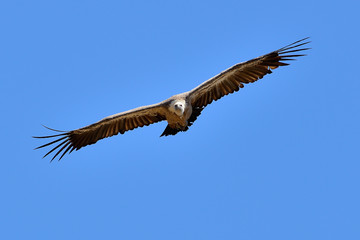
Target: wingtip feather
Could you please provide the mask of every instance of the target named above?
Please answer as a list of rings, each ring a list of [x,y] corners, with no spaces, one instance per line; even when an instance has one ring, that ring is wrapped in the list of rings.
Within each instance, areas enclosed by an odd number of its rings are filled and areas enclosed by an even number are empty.
[[[66,132],[68,131],[57,130],[46,126],[42,124],[41,123],[42,126],[50,130],[58,132]]]

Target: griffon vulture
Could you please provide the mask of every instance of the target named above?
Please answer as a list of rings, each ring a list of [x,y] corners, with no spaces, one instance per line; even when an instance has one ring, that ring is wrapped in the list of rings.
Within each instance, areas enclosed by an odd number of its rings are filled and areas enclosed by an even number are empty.
[[[50,145],[57,144],[54,148],[49,151],[44,157],[56,150],[59,149],[53,157],[51,161],[61,153],[59,160],[67,153],[97,142],[98,140],[119,134],[123,134],[127,131],[140,127],[147,126],[154,123],[166,120],[168,124],[161,136],[174,135],[181,131],[187,131],[201,113],[205,106],[229,94],[235,92],[244,87],[244,84],[252,83],[262,78],[280,66],[290,65],[284,61],[294,60],[295,57],[305,56],[305,54],[293,54],[310,48],[298,48],[308,43],[305,38],[291,44],[262,56],[235,65],[206,81],[190,91],[173,96],[159,103],[141,107],[109,116],[93,124],[71,131],[61,131],[47,128],[61,133],[55,135],[36,137],[34,138],[55,138],[57,139],[41,146],[35,149],[43,148]]]

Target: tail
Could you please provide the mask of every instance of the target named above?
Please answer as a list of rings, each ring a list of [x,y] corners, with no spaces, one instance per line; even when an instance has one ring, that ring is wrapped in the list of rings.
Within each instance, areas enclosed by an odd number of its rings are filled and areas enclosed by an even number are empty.
[[[188,129],[187,125],[184,129],[181,129],[171,128],[168,124],[164,131],[160,136],[160,137],[165,136],[172,135],[176,135],[178,132],[183,131],[187,131]]]

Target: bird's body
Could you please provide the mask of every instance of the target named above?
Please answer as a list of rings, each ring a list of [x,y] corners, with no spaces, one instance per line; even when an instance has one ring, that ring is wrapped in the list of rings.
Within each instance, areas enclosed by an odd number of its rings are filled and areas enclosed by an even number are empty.
[[[281,61],[294,60],[294,57],[304,56],[303,54],[297,55],[291,53],[306,50],[309,48],[296,48],[309,42],[304,42],[305,38],[280,49],[254,59],[241,63],[235,65],[206,81],[190,91],[173,96],[159,103],[141,107],[113,115],[107,117],[95,123],[82,128],[70,131],[61,131],[50,129],[62,133],[54,135],[39,137],[35,138],[48,138],[59,137],[55,140],[37,148],[45,147],[60,142],[60,143],[47,153],[44,157],[59,148],[52,160],[62,152],[59,160],[69,151],[77,150],[85,146],[96,143],[98,140],[118,134],[123,134],[127,131],[165,120],[169,123],[161,136],[174,135],[181,131],[187,131],[201,113],[204,108],[213,101],[217,100],[224,96],[239,90],[245,84],[254,82],[266,75],[272,73],[272,70],[280,66],[289,65]]]

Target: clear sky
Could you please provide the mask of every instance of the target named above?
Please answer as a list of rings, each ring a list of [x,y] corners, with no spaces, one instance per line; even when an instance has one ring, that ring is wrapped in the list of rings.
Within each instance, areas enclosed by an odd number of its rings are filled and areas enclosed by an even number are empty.
[[[14,1],[0,2],[0,98],[1,104],[0,239],[144,239],[149,240],[226,239],[277,240],[360,239],[360,175],[360,132],[359,25],[360,4],[356,1],[177,1]],[[208,106],[188,132],[171,137],[158,138],[166,126],[164,122],[106,139],[65,156],[60,162],[49,163],[50,158],[41,159],[48,149],[32,150],[45,142],[30,136],[51,134],[41,124],[61,130],[73,130],[95,122],[106,116],[140,106],[159,102],[175,94],[187,91],[236,63],[262,55],[307,36],[311,37],[311,49],[306,56],[251,85]]]

